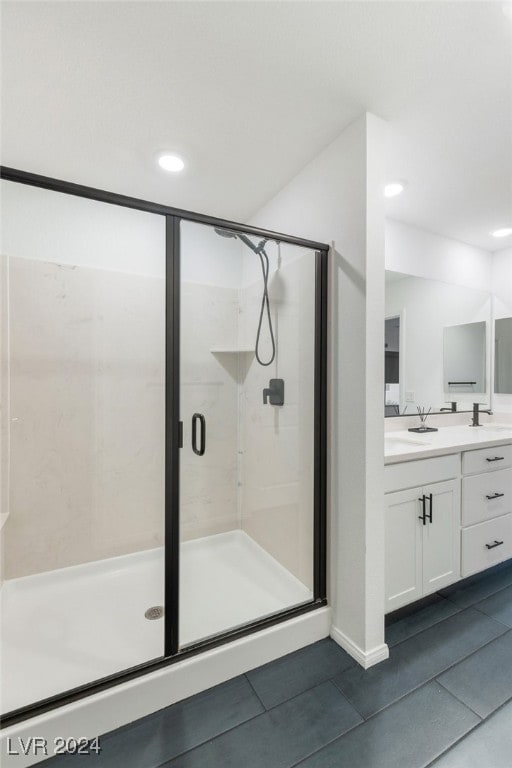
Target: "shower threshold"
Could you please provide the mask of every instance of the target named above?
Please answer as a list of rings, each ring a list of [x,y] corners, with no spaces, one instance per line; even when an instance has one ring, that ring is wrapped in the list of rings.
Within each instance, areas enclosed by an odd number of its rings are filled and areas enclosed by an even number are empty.
[[[148,621],[144,616],[149,607],[163,605],[164,556],[163,547],[16,579],[6,580],[1,590],[2,616],[1,645],[2,695],[0,706],[4,713],[159,657],[163,655],[164,619]],[[183,646],[271,614],[312,600],[312,592],[242,530],[233,531],[184,542],[181,548],[180,577],[180,637]]]

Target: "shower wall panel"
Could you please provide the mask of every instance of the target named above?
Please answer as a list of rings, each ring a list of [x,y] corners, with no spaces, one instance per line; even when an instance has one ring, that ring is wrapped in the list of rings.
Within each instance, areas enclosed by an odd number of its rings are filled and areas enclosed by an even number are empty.
[[[275,361],[269,367],[261,367],[254,359],[241,385],[240,400],[242,454],[240,507],[242,528],[285,567],[311,589],[313,574],[312,566],[314,490],[313,454],[314,442],[314,258],[311,252],[297,253],[298,249],[281,245],[282,262],[279,269],[275,269],[277,258],[275,251],[269,248],[273,270],[269,282],[269,294],[277,351]],[[253,344],[261,300],[261,278],[240,291],[241,318],[240,331],[241,343],[251,339]],[[270,378],[283,378],[285,382],[285,403],[282,408],[262,404],[262,393]],[[262,334],[262,354],[265,360],[270,344],[265,323]],[[254,263],[249,262],[249,274],[254,276]]]
[[[182,541],[224,532],[240,527],[237,504],[238,492],[238,356],[212,350],[234,348],[236,344],[238,319],[238,293],[237,289],[182,281],[181,299],[182,313],[181,344],[181,412],[183,420],[184,441],[181,453],[180,526]],[[206,419],[207,451],[200,459],[193,453],[191,445],[191,419],[195,412],[203,413]]]
[[[10,515],[4,527],[5,578],[14,578],[163,545],[164,435],[164,318],[165,284],[163,278],[10,257]]]

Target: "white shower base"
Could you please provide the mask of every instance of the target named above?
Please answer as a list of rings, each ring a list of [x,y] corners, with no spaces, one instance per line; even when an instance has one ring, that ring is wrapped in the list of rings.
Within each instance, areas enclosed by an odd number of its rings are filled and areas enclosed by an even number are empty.
[[[2,590],[1,671],[2,686],[1,711],[6,712],[161,656],[163,652],[163,620],[148,621],[143,615],[148,607],[163,604],[163,550],[161,548],[3,582]],[[312,600],[311,591],[241,530],[186,542],[182,545],[180,587],[181,645],[185,645],[267,615]]]

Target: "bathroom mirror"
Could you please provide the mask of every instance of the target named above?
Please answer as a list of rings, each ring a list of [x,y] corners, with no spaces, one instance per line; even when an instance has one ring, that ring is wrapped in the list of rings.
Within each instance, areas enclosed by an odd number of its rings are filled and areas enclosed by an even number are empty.
[[[386,270],[385,325],[385,416],[416,415],[418,406],[432,412],[451,411],[453,401],[460,412],[470,410],[474,401],[490,404],[490,364],[491,296],[490,292]],[[462,345],[472,349],[473,366],[470,373],[462,366],[466,353],[462,355]],[[477,381],[471,385],[448,385],[448,381]]]
[[[457,393],[474,394],[485,393],[486,333],[486,324],[484,320],[479,322],[468,323],[444,327],[443,360],[444,384],[444,392],[451,396]]]
[[[512,317],[504,317],[495,320],[494,331],[494,392],[498,394],[512,394]]]

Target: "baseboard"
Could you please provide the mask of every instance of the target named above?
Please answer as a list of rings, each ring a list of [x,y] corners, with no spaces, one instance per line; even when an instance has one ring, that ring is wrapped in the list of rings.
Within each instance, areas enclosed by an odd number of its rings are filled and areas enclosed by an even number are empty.
[[[93,738],[140,718],[275,659],[329,636],[332,609],[326,606],[186,659],[152,673],[145,675],[4,729],[0,739],[0,762],[3,768],[25,768],[45,759],[44,755],[9,755],[10,751],[20,744],[20,738],[27,744],[30,737],[37,736],[44,738],[50,747],[47,757],[52,756],[51,747],[56,737]]]
[[[332,626],[330,632],[332,639],[339,645],[365,669],[367,669],[385,660],[389,657],[389,649],[386,642],[366,652],[364,651],[340,630]]]

